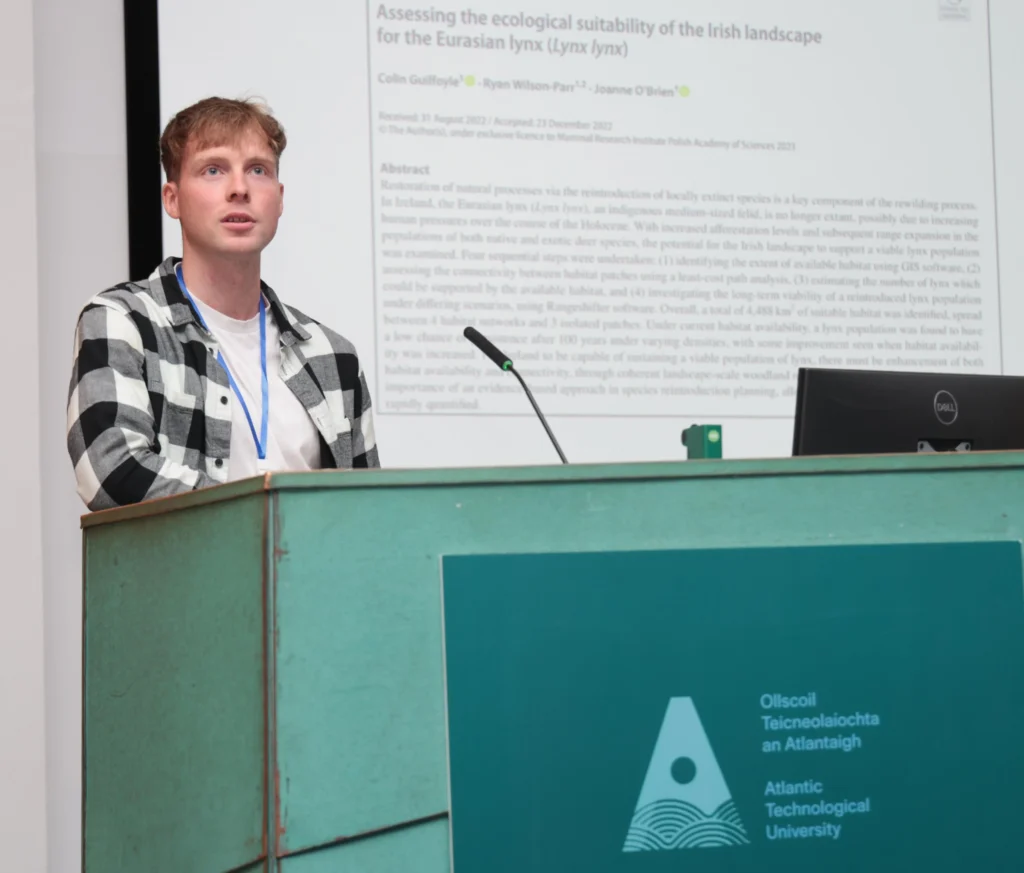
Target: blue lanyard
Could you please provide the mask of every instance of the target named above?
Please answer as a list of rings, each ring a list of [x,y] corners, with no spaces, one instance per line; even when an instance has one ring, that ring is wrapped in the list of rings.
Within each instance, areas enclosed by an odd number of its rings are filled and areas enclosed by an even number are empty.
[[[220,351],[217,352],[217,360],[226,372],[231,387],[242,406],[257,450],[258,458],[263,461],[266,457],[269,411],[269,394],[267,368],[266,335],[266,319],[265,302],[261,293],[259,306],[261,355],[261,372],[262,415],[260,436],[257,436],[253,421],[244,398],[229,369]],[[213,335],[186,286],[179,264],[175,270],[181,289],[192,305],[203,328]]]

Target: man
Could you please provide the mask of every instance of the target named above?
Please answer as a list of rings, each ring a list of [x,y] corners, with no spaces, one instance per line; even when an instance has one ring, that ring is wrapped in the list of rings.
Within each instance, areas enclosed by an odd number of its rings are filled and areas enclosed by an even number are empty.
[[[182,258],[167,258],[147,280],[117,285],[93,297],[79,314],[67,416],[67,442],[82,499],[92,511],[185,492],[269,471],[379,466],[368,388],[354,347],[348,341],[297,310],[285,306],[261,278],[261,253],[274,237],[283,207],[283,187],[277,176],[286,138],[282,127],[265,108],[254,102],[209,98],[181,111],[169,122],[160,140],[161,157],[167,180],[162,192],[164,209],[181,224]]]

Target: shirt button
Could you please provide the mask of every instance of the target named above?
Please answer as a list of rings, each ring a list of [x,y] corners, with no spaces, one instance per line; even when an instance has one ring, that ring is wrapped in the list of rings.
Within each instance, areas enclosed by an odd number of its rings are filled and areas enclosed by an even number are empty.
[[[219,468],[223,466],[223,459],[217,458],[215,461],[215,466]]]
[[[226,405],[228,402],[228,398],[226,395],[222,395],[220,399],[222,404]]]

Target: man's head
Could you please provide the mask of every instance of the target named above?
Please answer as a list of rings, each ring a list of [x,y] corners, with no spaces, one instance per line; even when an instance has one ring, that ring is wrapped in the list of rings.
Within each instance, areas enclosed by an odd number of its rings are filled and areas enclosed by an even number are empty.
[[[170,217],[180,220],[185,250],[212,256],[249,256],[260,253],[274,237],[283,207],[283,188],[278,179],[280,157],[287,143],[283,129],[264,106],[248,100],[233,100],[215,97],[206,99],[179,112],[167,125],[160,140],[161,157],[167,180],[163,188],[163,204]]]

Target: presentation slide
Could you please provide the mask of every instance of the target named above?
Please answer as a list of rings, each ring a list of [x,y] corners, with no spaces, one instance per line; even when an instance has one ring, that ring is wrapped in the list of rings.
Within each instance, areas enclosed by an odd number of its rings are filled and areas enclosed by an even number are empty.
[[[563,0],[556,4],[480,0],[472,5],[300,2],[287,9],[262,0],[242,20],[229,3],[161,3],[161,104],[163,116],[208,93],[263,96],[285,124],[290,140],[282,166],[286,207],[281,233],[267,253],[267,279],[284,297],[356,342],[373,392],[383,462],[390,466],[558,463],[518,383],[462,338],[472,324],[516,362],[572,461],[672,460],[685,457],[679,432],[692,423],[721,423],[726,457],[790,454],[797,368],[802,366],[975,373],[1021,372],[1010,314],[1023,309],[1000,261],[1000,244],[1015,250],[1001,217],[997,100],[1009,107],[1021,86],[998,87],[990,7],[976,0],[865,1],[839,5],[804,0],[677,3]],[[181,251],[177,227],[168,221],[165,251]],[[1022,67],[1004,52],[1007,83]]]

